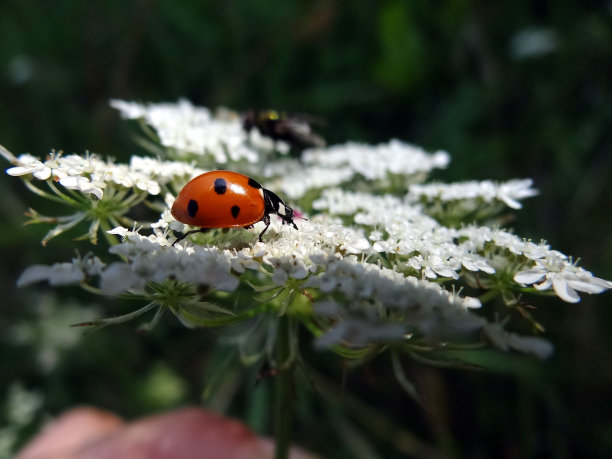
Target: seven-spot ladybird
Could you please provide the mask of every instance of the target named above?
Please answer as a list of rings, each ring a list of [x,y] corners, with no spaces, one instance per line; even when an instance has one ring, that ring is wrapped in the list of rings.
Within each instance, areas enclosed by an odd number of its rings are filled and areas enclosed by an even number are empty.
[[[221,170],[204,173],[196,177],[186,184],[177,197],[172,207],[171,212],[175,219],[186,224],[200,227],[199,230],[190,231],[184,234],[175,241],[173,245],[190,234],[205,231],[212,228],[226,228],[239,227],[250,228],[259,221],[263,221],[266,225],[259,235],[259,242],[270,225],[270,214],[277,214],[282,220],[284,224],[291,224],[296,229],[293,209],[288,206],[274,193],[262,187],[256,180],[236,172]]]

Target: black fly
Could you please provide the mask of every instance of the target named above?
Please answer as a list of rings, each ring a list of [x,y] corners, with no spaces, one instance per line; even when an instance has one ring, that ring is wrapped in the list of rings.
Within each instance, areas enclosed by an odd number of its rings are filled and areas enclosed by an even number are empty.
[[[280,111],[272,110],[254,110],[252,109],[245,112],[242,117],[244,131],[249,132],[255,127],[262,135],[275,140],[287,142],[293,148],[300,150],[315,147],[323,147],[327,144],[322,137],[312,131],[310,124],[322,124],[321,121],[307,115],[299,114],[292,114]]]

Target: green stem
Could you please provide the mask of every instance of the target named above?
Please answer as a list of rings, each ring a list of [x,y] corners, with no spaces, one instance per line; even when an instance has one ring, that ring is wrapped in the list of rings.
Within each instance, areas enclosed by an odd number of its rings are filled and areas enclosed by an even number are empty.
[[[482,304],[485,304],[500,294],[500,291],[497,289],[490,289],[483,294],[478,298]]]
[[[119,243],[118,239],[115,236],[108,233],[111,229],[108,221],[104,219],[100,219],[100,226],[102,230],[102,232],[106,239],[110,247],[118,244]]]
[[[291,320],[287,315],[283,315],[278,319],[276,342],[276,362],[278,371],[275,380],[275,440],[276,444],[275,453],[275,459],[287,459],[289,455],[289,451],[291,440],[293,405],[294,362],[291,358],[292,353],[291,348],[291,338],[290,334],[292,333]]]
[[[60,191],[54,184],[52,180],[47,180],[46,182],[47,184],[52,190],[58,196],[65,202],[66,202],[75,207],[81,207],[81,203],[77,200]]]

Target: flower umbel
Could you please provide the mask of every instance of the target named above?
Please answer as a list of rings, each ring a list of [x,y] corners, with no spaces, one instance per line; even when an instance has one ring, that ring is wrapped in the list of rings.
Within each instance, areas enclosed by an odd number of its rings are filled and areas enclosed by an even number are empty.
[[[38,195],[63,204],[75,210],[73,214],[57,217],[44,216],[33,210],[29,211],[30,223],[51,223],[56,225],[42,240],[43,245],[53,238],[83,222],[89,222],[89,230],[80,238],[90,240],[93,244],[97,243],[99,229],[108,238],[107,230],[120,225],[132,226],[136,223],[127,215],[132,208],[160,194],[162,189],[173,189],[174,182],[181,184],[187,177],[204,171],[184,163],[159,161],[151,158],[132,157],[129,165],[115,163],[111,160],[103,161],[93,154],[77,155],[64,155],[60,152],[52,151],[44,161],[27,154],[16,157],[2,147],[0,153],[15,166],[6,170],[9,175],[22,177],[29,189]],[[47,186],[48,191],[41,187],[42,183]]]
[[[276,324],[287,318],[283,328],[301,324],[312,334],[315,345],[348,357],[360,357],[386,348],[420,357],[433,350],[487,346],[547,357],[552,349],[543,338],[505,331],[506,320],[490,313],[488,305],[497,299],[509,306],[523,295],[553,292],[565,302],[579,302],[579,292],[594,294],[612,288],[612,284],[569,262],[568,257],[544,244],[525,240],[500,227],[501,213],[521,209],[521,200],[536,195],[529,178],[504,182],[474,181],[447,184],[426,182],[430,173],[449,164],[448,152],[431,153],[397,140],[373,146],[353,142],[305,151],[300,159],[285,155],[282,146],[261,142],[243,129],[238,115],[227,110],[214,112],[183,100],[175,104],[141,104],[117,100],[111,102],[125,118],[142,120],[149,137],[147,144],[163,160],[134,156],[126,165],[91,154],[69,155],[51,152],[45,160],[26,154],[16,157],[2,148],[2,155],[14,165],[6,173],[22,178],[32,192],[73,209],[72,215],[51,218],[30,211],[31,222],[54,224],[43,243],[86,221],[90,226],[83,238],[95,243],[101,230],[110,244],[99,253],[50,266],[32,265],[18,280],[20,287],[47,280],[51,285],[79,285],[92,292],[112,296],[127,296],[141,300],[145,306],[127,315],[86,323],[104,327],[156,310],[153,319],[144,327],[151,328],[168,310],[187,326],[210,327],[235,323]],[[193,235],[174,245],[174,231],[186,231],[168,212],[179,189],[190,179],[210,169],[234,169],[249,175],[284,198],[296,212],[297,230],[287,227],[274,215],[263,242],[256,241],[260,229],[218,229]],[[152,222],[135,221],[130,212],[140,203],[152,210]],[[287,340],[289,360],[299,354],[297,340]],[[253,353],[275,359],[273,352]]]

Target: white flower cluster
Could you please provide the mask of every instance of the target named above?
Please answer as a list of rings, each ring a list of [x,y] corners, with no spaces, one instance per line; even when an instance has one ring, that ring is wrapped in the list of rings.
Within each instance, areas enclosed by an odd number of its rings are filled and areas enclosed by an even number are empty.
[[[230,161],[237,161],[244,159],[253,163],[259,159],[258,151],[250,144],[250,138],[242,127],[241,121],[238,115],[222,117],[215,117],[206,107],[195,107],[188,101],[183,99],[176,103],[142,104],[120,100],[111,100],[111,106],[119,110],[123,117],[129,119],[142,119],[157,132],[161,145],[176,151],[179,157],[189,154],[202,155],[209,155],[212,162],[218,164],[224,164]]]
[[[557,50],[559,46],[559,36],[553,29],[541,27],[529,27],[518,31],[511,39],[509,46],[509,54],[516,60],[531,58],[538,58],[549,54]]]
[[[87,277],[100,275],[104,268],[104,264],[98,257],[89,257],[83,258],[77,257],[70,263],[57,263],[51,266],[43,265],[33,265],[27,268],[19,277],[17,284],[20,288],[37,282],[48,281],[50,285],[55,286],[69,285],[78,284],[84,281]]]
[[[288,160],[287,161],[269,164],[264,167],[264,175],[270,178],[271,186],[275,189],[279,190],[283,195],[290,199],[298,199],[304,196],[309,190],[321,190],[344,183],[349,183],[353,178],[355,173],[349,166],[339,167],[332,170],[328,168],[315,165],[308,166],[296,160],[292,161]]]
[[[343,319],[319,339],[319,345],[329,346],[343,341],[362,346],[384,336],[386,340],[393,339],[403,339],[414,334],[431,341],[460,336],[468,336],[478,330],[485,324],[486,320],[470,312],[469,309],[480,307],[480,302],[474,298],[457,296],[442,289],[439,285],[404,275],[395,271],[369,263],[360,262],[354,257],[345,257],[341,259],[329,259],[324,269],[320,273],[309,278],[305,286],[318,288],[322,292],[328,294],[339,292],[351,301],[339,303],[331,299],[327,299],[315,304],[316,311],[334,320]]]
[[[359,177],[368,181],[385,180],[394,174],[413,181],[419,179],[436,168],[445,168],[450,160],[448,153],[441,151],[429,154],[420,148],[397,140],[375,146],[351,142],[324,148],[305,150],[300,161],[287,161],[277,164],[268,165],[264,170],[265,176],[280,176],[274,185],[290,198],[295,199],[300,198],[310,190],[319,190],[352,182]]]
[[[4,149],[0,149],[0,153],[16,166],[7,169],[7,174],[14,176],[22,176],[31,175],[35,178],[41,180],[51,179],[58,182],[67,189],[77,190],[85,194],[91,194],[101,199],[105,188],[110,184],[119,185],[126,188],[132,188],[153,195],[158,195],[161,190],[161,185],[174,181],[182,182],[205,171],[183,162],[161,161],[152,158],[133,156],[129,165],[115,163],[111,161],[103,161],[93,154],[87,154],[83,156],[74,154],[64,155],[60,153],[51,152],[47,159],[43,161],[29,154],[23,154],[16,157]]]
[[[58,263],[52,266],[34,265],[25,270],[17,283],[22,286],[45,280],[54,285],[78,284],[88,277],[99,276],[101,289],[108,294],[142,290],[148,281],[161,282],[170,278],[185,282],[209,286],[222,291],[233,291],[238,285],[238,275],[248,269],[257,270],[263,264],[273,269],[272,279],[278,285],[282,285],[289,279],[303,279],[309,274],[318,270],[328,257],[341,253],[360,253],[369,247],[368,241],[357,231],[345,227],[337,223],[305,221],[298,232],[275,220],[268,231],[270,238],[268,243],[258,243],[238,250],[220,249],[215,246],[204,246],[195,244],[181,243],[173,247],[163,232],[147,236],[119,227],[109,232],[124,238],[123,242],[110,248],[108,252],[121,257],[124,261],[104,265],[98,258],[76,259],[71,263]],[[275,233],[279,236],[273,239]]]
[[[239,285],[239,276],[248,270],[261,272],[262,265],[271,269],[271,278],[276,285],[285,285],[289,279],[303,280],[302,288],[318,289],[324,295],[340,293],[351,300],[347,309],[334,302],[335,309],[321,312],[323,316],[342,320],[322,338],[319,344],[334,344],[349,338],[347,329],[354,332],[367,328],[368,332],[353,341],[353,345],[366,345],[376,332],[380,338],[390,339],[390,330],[401,331],[401,338],[407,333],[415,333],[430,340],[452,335],[463,336],[471,334],[486,324],[485,320],[469,312],[469,308],[481,306],[477,299],[450,294],[436,284],[407,277],[400,273],[358,259],[353,254],[365,253],[370,245],[360,232],[349,229],[324,217],[318,221],[303,222],[300,232],[291,230],[275,221],[269,233],[282,232],[281,237],[271,238],[270,243],[259,243],[237,250],[222,250],[214,246],[183,244],[172,247],[164,236],[158,235],[145,236],[123,228],[117,228],[111,232],[124,237],[124,242],[111,247],[108,251],[124,260],[106,265],[96,258],[76,259],[71,263],[59,263],[52,266],[32,266],[21,275],[18,285],[22,286],[45,280],[54,285],[76,284],[95,276],[99,277],[101,290],[108,294],[144,291],[147,282],[161,282],[171,279],[193,284],[205,285],[219,291],[233,291]],[[376,309],[375,303],[397,318],[392,321],[387,317],[374,318]],[[322,303],[330,304],[331,299]]]
[[[375,252],[405,256],[405,267],[414,269],[424,277],[432,279],[438,277],[458,279],[461,269],[494,275],[496,268],[505,269],[516,262],[505,257],[496,257],[493,248],[502,249],[518,257],[525,257],[524,263],[528,268],[516,274],[515,281],[523,285],[531,285],[540,290],[554,289],[558,297],[567,302],[576,302],[580,300],[577,291],[588,293],[600,293],[604,290],[612,288],[611,282],[595,277],[589,272],[570,263],[567,256],[542,243],[538,244],[522,239],[506,230],[472,225],[457,229],[445,227],[422,213],[420,207],[407,199],[402,199],[392,196],[375,196],[364,193],[348,192],[337,188],[325,190],[319,199],[313,203],[313,207],[337,215],[352,215],[355,223],[373,229],[369,238],[374,242],[372,248]]]
[[[264,243],[259,242],[242,248],[225,251],[231,262],[233,270],[238,273],[242,273],[247,269],[258,269],[261,264],[271,268],[271,279],[278,286],[284,285],[289,279],[301,280],[320,269],[327,263],[328,258],[341,254],[361,254],[369,252],[370,244],[361,231],[346,227],[324,215],[308,220],[299,221],[299,231],[282,224],[280,220],[273,218]],[[175,247],[180,251],[184,251],[188,257],[194,245],[187,243],[181,243]],[[254,238],[259,229],[253,229],[250,236]],[[239,228],[234,231],[245,231]],[[164,242],[164,236],[160,236]]]
[[[595,277],[589,272],[569,262],[566,256],[560,256],[544,257],[536,259],[532,268],[519,272],[514,276],[514,280],[519,283],[525,285],[532,285],[538,290],[548,290],[552,288],[556,294],[563,300],[567,302],[575,303],[581,301],[577,291],[593,294],[597,294],[612,288],[612,282]]]
[[[123,236],[125,241],[110,248],[110,252],[123,258],[125,261],[112,263],[103,270],[100,276],[100,287],[103,291],[113,294],[125,291],[138,291],[143,290],[147,282],[162,282],[168,279],[175,279],[183,282],[210,286],[217,290],[224,291],[233,291],[238,285],[239,281],[237,277],[232,274],[232,253],[213,247],[204,247],[196,245],[192,245],[182,251],[172,248],[165,238],[155,235],[146,236],[121,228],[117,228],[110,233]]]
[[[481,271],[491,274],[496,271],[479,252],[477,248],[465,241],[458,244],[457,239],[460,235],[459,230],[445,227],[439,224],[433,219],[421,213],[420,208],[393,196],[375,196],[364,193],[347,192],[339,189],[330,189],[323,193],[321,198],[312,204],[315,208],[342,215],[353,215],[353,222],[374,229],[370,234],[370,240],[374,241],[373,248],[375,252],[404,256],[404,269],[417,271],[425,278],[441,277],[459,279],[458,271],[464,268],[471,271]]]
[[[445,184],[438,183],[422,184],[411,184],[407,197],[410,200],[417,202],[421,200],[430,201],[437,199],[444,201],[467,200],[482,200],[487,203],[495,201],[500,201],[504,203],[509,207],[513,209],[520,209],[522,206],[519,200],[537,195],[537,191],[531,187],[533,183],[531,179],[515,179],[507,182],[497,183],[489,180],[479,181],[473,181]]]
[[[450,161],[450,157],[447,152],[439,151],[432,154],[426,153],[422,148],[397,140],[391,140],[390,142],[373,146],[359,143],[351,142],[326,148],[314,149],[304,152],[303,159],[304,163],[316,165],[330,169],[347,166],[368,180],[378,180],[385,179],[388,173],[409,176],[423,172],[429,172],[435,168],[446,168]]]
[[[523,336],[509,332],[504,329],[504,323],[488,323],[483,328],[483,333],[492,345],[501,350],[505,351],[512,349],[544,359],[550,357],[554,350],[553,345],[545,339],[534,336]]]

